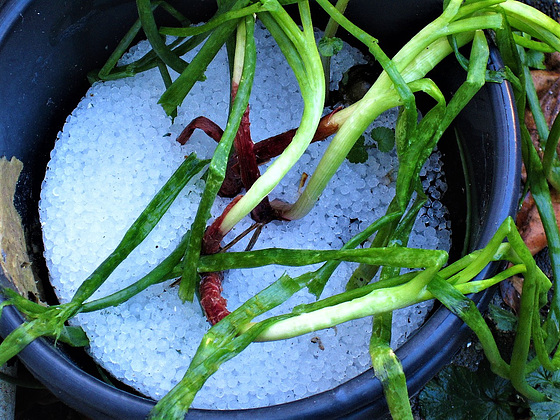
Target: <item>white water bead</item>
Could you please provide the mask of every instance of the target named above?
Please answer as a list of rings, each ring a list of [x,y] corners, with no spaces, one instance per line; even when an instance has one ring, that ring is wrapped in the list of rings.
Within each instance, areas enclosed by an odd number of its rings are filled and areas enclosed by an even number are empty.
[[[132,222],[187,155],[194,152],[201,158],[210,158],[217,144],[198,129],[184,147],[174,140],[192,119],[202,114],[224,128],[228,112],[229,84],[225,51],[220,51],[205,73],[207,80],[194,86],[187,101],[179,108],[174,124],[157,103],[164,86],[156,69],[129,78],[94,84],[72,114],[58,136],[42,188],[40,212],[47,263],[51,281],[61,301],[68,301],[79,285],[116,246]],[[203,408],[232,409],[277,404],[330,389],[369,368],[368,343],[372,319],[350,321],[337,327],[280,342],[252,344],[238,356],[224,364],[197,395],[192,406]],[[117,307],[79,315],[71,322],[82,326],[91,341],[89,353],[117,379],[158,400],[181,379],[208,325],[197,302],[182,304],[171,281],[150,288]],[[343,163],[308,216],[290,223],[275,221],[265,226],[254,249],[272,247],[338,249],[355,234],[383,215],[393,194],[397,160],[394,153],[379,153],[371,148],[366,164]],[[303,108],[296,81],[273,39],[257,24],[258,65],[251,100],[251,131],[256,141],[298,126]],[[198,177],[184,189],[153,232],[110,277],[94,297],[104,296],[138,280],[173,250],[192,222],[204,184]],[[272,266],[248,270],[233,270],[225,273],[224,292],[232,310],[287,271],[292,277],[312,269]],[[449,249],[450,237],[445,208],[435,201],[430,203],[432,218],[426,212],[416,224],[409,244],[422,247],[428,239],[435,247]],[[270,196],[295,201],[303,172],[311,174],[328,142],[313,143]],[[393,327],[393,345],[399,344],[422,322],[430,305],[398,310]],[[447,188],[440,168],[440,156],[436,154],[422,170],[424,188],[443,193]],[[333,59],[331,70],[337,79],[353,64],[366,62],[358,50],[346,46]],[[342,263],[326,286],[323,296],[341,293],[356,264]],[[304,290],[269,313],[281,315],[298,304],[315,300]],[[139,59],[149,48],[145,40],[126,53],[125,60]],[[383,114],[375,124],[392,126],[398,111],[391,110]],[[226,238],[226,243],[252,224],[247,217]],[[212,209],[214,218],[222,212],[229,200],[218,199]],[[233,250],[243,250],[250,238],[245,238]],[[192,60],[193,51],[185,59]]]

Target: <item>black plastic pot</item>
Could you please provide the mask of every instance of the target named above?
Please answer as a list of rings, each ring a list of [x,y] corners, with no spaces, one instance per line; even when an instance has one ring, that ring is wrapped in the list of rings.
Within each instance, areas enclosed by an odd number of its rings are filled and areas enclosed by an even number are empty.
[[[23,161],[25,170],[18,186],[16,202],[32,241],[40,242],[37,206],[40,185],[56,134],[87,88],[86,73],[100,65],[135,18],[134,2],[121,0],[0,0],[0,156],[15,157]],[[484,245],[504,218],[513,214],[518,193],[520,159],[516,118],[509,85],[487,85],[461,115],[456,124],[468,177],[465,185],[454,137],[441,144],[447,163],[446,170],[452,194],[449,204],[456,203],[453,211],[454,255],[462,250],[465,220],[469,220],[467,241],[472,249]],[[40,339],[29,345],[19,356],[31,372],[64,402],[94,419],[140,419],[146,416],[155,402],[107,385],[84,371],[62,350],[53,346],[48,340]],[[222,411],[190,410],[188,417],[288,419],[293,418],[369,418],[387,413],[380,385],[371,370],[334,389],[296,402],[254,410]],[[416,392],[451,359],[468,334],[467,328],[444,308],[436,310],[425,324],[397,353],[403,363],[411,395]],[[353,0],[347,13],[358,25],[371,30],[389,52],[394,50],[441,11],[441,2],[437,0],[376,2]],[[187,3],[186,12],[194,20],[208,18],[212,10],[213,1],[194,0]],[[0,333],[4,336],[23,321],[17,311],[10,308],[4,310],[0,325]],[[441,75],[441,83],[453,91],[464,76],[461,71],[450,64]],[[471,193],[471,218],[466,218],[464,189]],[[474,297],[481,307],[487,303],[489,292]],[[499,60],[493,52],[492,61],[498,67]],[[496,267],[487,267],[485,274],[491,273]],[[36,264],[41,267],[40,257]]]

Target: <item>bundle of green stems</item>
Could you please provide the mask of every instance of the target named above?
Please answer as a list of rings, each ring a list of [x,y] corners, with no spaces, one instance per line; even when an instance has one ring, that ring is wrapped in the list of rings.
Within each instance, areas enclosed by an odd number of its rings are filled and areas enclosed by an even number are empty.
[[[273,208],[283,221],[305,217],[363,132],[384,110],[400,107],[394,138],[399,161],[395,195],[384,215],[337,250],[268,249],[253,251],[206,254],[201,251],[212,205],[224,180],[235,139],[249,102],[256,61],[254,26],[258,18],[274,38],[295,75],[305,104],[298,129],[287,147],[228,210],[215,227],[222,237],[265,200],[305,151],[322,123],[329,57],[320,53],[315,37],[310,5],[308,0],[218,0],[216,15],[206,23],[196,27],[165,1],[137,0],[139,18],[100,71],[91,74],[92,80],[109,80],[133,75],[157,66],[167,87],[159,102],[167,113],[173,117],[195,83],[201,80],[205,69],[225,44],[231,57],[232,97],[227,125],[209,162],[189,155],[127,232],[119,245],[83,283],[69,303],[45,307],[29,301],[6,288],[4,305],[15,305],[28,319],[0,344],[0,364],[4,364],[37,337],[50,337],[76,345],[88,344],[84,332],[65,323],[76,314],[116,306],[154,284],[180,277],[179,296],[184,300],[194,300],[200,274],[272,264],[299,266],[322,263],[320,268],[297,277],[283,275],[208,330],[181,381],[152,409],[150,419],[182,419],[205,381],[225,362],[256,341],[285,339],[362,317],[372,317],[373,327],[369,349],[375,375],[381,380],[392,416],[399,419],[412,418],[405,376],[400,362],[390,345],[393,310],[434,298],[463,320],[477,335],[494,372],[510,381],[523,396],[539,402],[547,397],[527,383],[527,375],[541,366],[552,371],[560,369],[560,357],[555,350],[560,340],[560,296],[557,283],[560,275],[560,237],[551,201],[550,186],[560,188],[560,166],[556,148],[560,134],[560,124],[556,120],[550,130],[545,123],[530,74],[527,52],[549,53],[560,50],[560,25],[534,8],[513,0],[446,0],[441,14],[413,37],[390,59],[376,39],[343,16],[348,0],[339,0],[335,6],[326,0],[315,1],[330,17],[323,40],[332,41],[339,26],[349,32],[356,42],[363,44],[384,70],[361,100],[331,115],[329,122],[336,133],[297,201]],[[510,217],[503,222],[487,245],[449,264],[446,251],[407,248],[411,227],[426,198],[419,181],[420,170],[453,120],[485,83],[503,83],[506,79],[512,86],[520,116],[529,108],[537,124],[543,152],[540,156],[521,120],[522,155],[527,171],[527,188],[535,198],[547,235],[553,271],[552,282],[539,270]],[[203,170],[205,183],[195,220],[177,248],[150,273],[123,290],[92,301],[91,296],[126,257],[148,235],[189,180]],[[482,291],[517,273],[524,276],[518,327],[509,363],[505,361],[492,334],[475,304],[465,295]],[[426,75],[448,55],[455,55],[465,70],[465,80],[448,102],[436,84]],[[343,293],[319,299],[331,274],[343,260],[360,263]],[[305,287],[318,298],[317,302],[298,306],[292,312],[255,322],[255,318],[277,306]],[[119,60],[142,29],[153,49],[138,61],[118,66]],[[505,65],[499,72],[488,69],[489,39],[496,43]],[[508,262],[507,268],[489,279],[474,280],[488,264],[495,261]],[[159,27],[153,11],[161,7],[179,22],[177,27]],[[420,119],[415,100],[419,92],[431,96],[434,104]],[[190,64],[182,59],[184,52],[200,47]],[[285,7],[296,8],[299,25]],[[540,309],[550,303],[546,318],[541,319]],[[181,74],[172,81],[169,68]],[[371,238],[371,248],[358,247]],[[550,301],[546,297],[551,286],[554,292]]]

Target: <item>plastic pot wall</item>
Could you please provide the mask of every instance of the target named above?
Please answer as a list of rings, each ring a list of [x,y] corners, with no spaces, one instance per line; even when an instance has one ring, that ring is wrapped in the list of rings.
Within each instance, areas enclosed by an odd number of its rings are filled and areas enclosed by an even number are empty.
[[[134,2],[109,0],[0,0],[0,156],[16,157],[25,163],[15,200],[31,239],[40,241],[37,206],[40,186],[56,134],[87,89],[86,73],[100,66],[136,17]],[[468,242],[471,248],[483,246],[506,217],[513,214],[518,194],[520,159],[516,119],[511,92],[507,85],[489,84],[483,90],[460,116],[455,126],[464,152],[468,182],[464,182],[462,169],[454,173],[460,162],[454,137],[440,145],[448,164],[446,170],[454,202],[464,203],[464,188],[468,189],[472,198]],[[51,389],[56,396],[69,405],[94,419],[143,419],[155,402],[109,386],[83,371],[62,351],[45,339],[32,342],[19,356],[37,378]],[[249,410],[228,411],[190,410],[188,418],[252,418],[275,419],[306,418],[369,418],[387,413],[380,383],[370,370],[337,388],[299,401],[271,407]],[[415,393],[450,360],[468,333],[466,326],[446,310],[440,307],[411,339],[397,351],[405,370],[411,395]],[[434,0],[353,1],[349,5],[348,16],[381,40],[381,46],[392,52],[441,11],[442,3]],[[185,13],[194,21],[208,18],[213,10],[213,1],[195,0],[181,3]],[[463,243],[461,232],[466,219],[464,204],[460,204],[452,216],[455,252]],[[0,321],[0,333],[5,336],[23,321],[17,311],[7,307]],[[450,64],[438,82],[452,92],[462,80],[464,73]],[[480,307],[486,304],[490,293],[475,296]],[[499,60],[493,52],[492,61],[498,67]],[[497,267],[487,267],[486,275]]]

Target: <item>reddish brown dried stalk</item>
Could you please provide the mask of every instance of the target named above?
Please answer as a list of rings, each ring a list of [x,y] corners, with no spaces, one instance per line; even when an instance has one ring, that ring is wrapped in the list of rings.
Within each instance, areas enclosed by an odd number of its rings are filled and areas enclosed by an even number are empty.
[[[283,152],[292,141],[297,129],[294,128],[285,132],[261,141],[255,144],[255,154],[258,164],[262,164],[279,155]],[[334,134],[337,132],[340,126],[338,123],[333,122],[332,116],[343,108],[337,108],[321,118],[314,136],[311,142],[321,141]]]
[[[220,192],[222,196],[230,196],[238,194],[242,187],[249,189],[260,176],[258,166],[283,152],[293,139],[296,129],[291,130],[260,142],[255,145],[251,139],[249,115],[249,107],[247,107],[242,118],[238,131],[234,140],[235,153],[229,160],[225,179]],[[199,286],[200,304],[209,322],[214,325],[230,313],[227,307],[227,300],[221,295],[222,289],[223,273],[219,272],[203,273]],[[226,215],[242,196],[237,195],[221,214],[206,230],[202,242],[202,254],[206,255],[220,252],[220,244],[227,232],[222,231],[222,222]],[[176,140],[181,144],[185,144],[196,128],[200,129],[217,142],[221,140],[224,131],[216,124],[210,120],[201,116],[190,122]],[[273,209],[267,197],[250,213],[252,217],[257,223],[265,224],[279,216]],[[332,122],[331,117],[340,109],[336,109],[321,119],[318,128],[312,141],[320,141],[335,133],[340,125]]]
[[[247,189],[251,187],[260,175],[254,152],[254,145],[250,135],[249,106],[244,113],[234,140],[234,145],[238,158],[241,184]],[[214,325],[230,313],[227,307],[227,301],[221,294],[223,290],[222,284],[223,278],[223,272],[202,273],[199,286],[200,304],[209,322]],[[207,255],[219,252],[221,241],[227,233],[222,230],[222,223],[225,216],[242,196],[237,196],[226,208],[222,214],[208,227],[203,238],[202,247],[202,253]],[[219,127],[208,119],[199,117],[188,125],[180,137],[184,144],[195,128],[200,128],[217,142],[222,138]],[[267,222],[273,219],[275,214],[267,197],[251,212],[252,218],[258,223]]]
[[[211,325],[214,325],[231,313],[227,308],[227,300],[221,295],[222,289],[223,272],[201,273],[201,281],[199,286],[200,300],[200,304],[203,309],[207,319]]]
[[[223,134],[223,130],[215,123],[209,119],[203,116],[199,116],[191,121],[183,130],[178,137],[176,141],[183,145],[189,140],[193,133],[195,129],[200,129],[217,142],[219,142]]]
[[[251,138],[250,130],[249,111],[249,105],[244,113],[234,141],[235,150],[237,155],[239,174],[243,187],[247,190],[253,185],[260,176],[258,165],[254,150],[254,144]],[[259,223],[267,223],[278,216],[271,206],[268,197],[265,197],[251,212],[252,219]]]
[[[230,313],[227,308],[227,300],[221,296],[222,288],[223,273],[219,272],[201,273],[201,281],[199,285],[200,304],[209,322],[213,325],[218,322]],[[238,196],[230,202],[224,211],[206,230],[203,238],[201,254],[206,255],[214,254],[220,251],[220,244],[227,232],[221,230],[222,221],[231,208],[240,200],[242,196]]]
[[[241,184],[248,190],[260,176],[253,148],[253,142],[251,138],[249,117],[250,109],[248,105],[243,115],[234,140],[234,149],[238,156]],[[227,300],[221,295],[222,289],[223,273],[219,272],[202,274],[199,287],[200,303],[209,322],[214,325],[230,313],[227,307]],[[239,196],[232,201],[223,212],[207,229],[203,238],[202,249],[202,254],[213,254],[219,251],[221,242],[226,233],[221,229],[224,217],[241,197]],[[195,129],[200,128],[218,143],[222,139],[223,132],[217,125],[208,119],[199,117],[191,122],[179,137],[181,144],[185,143]],[[258,222],[269,221],[273,219],[274,213],[267,197],[251,212],[252,218]],[[231,100],[234,101],[238,88],[238,83],[235,77],[232,83]],[[230,186],[233,181],[228,181],[225,186]],[[231,172],[228,161],[228,172]],[[239,181],[233,184],[238,185]]]
[[[258,166],[281,154],[291,142],[297,129],[292,129],[285,132],[253,144],[253,150]],[[240,193],[243,186],[241,179],[238,154],[233,154],[229,161],[225,179],[219,194],[222,197],[233,197]],[[183,131],[177,139],[181,144],[185,144],[188,139],[196,128],[200,128],[215,141],[219,142],[222,132],[221,128],[211,121],[204,117],[198,117],[191,122]],[[339,123],[333,122],[332,116],[343,108],[337,108],[330,113],[324,116],[320,121],[312,142],[321,141],[336,133],[340,127]]]
[[[204,235],[202,243],[202,248],[201,253],[204,255],[209,255],[214,254],[220,251],[220,244],[223,239],[228,232],[223,232],[221,228],[223,220],[227,214],[231,209],[242,197],[242,195],[239,195],[232,200],[228,205],[220,216],[214,220],[214,222],[209,226],[207,228]]]

